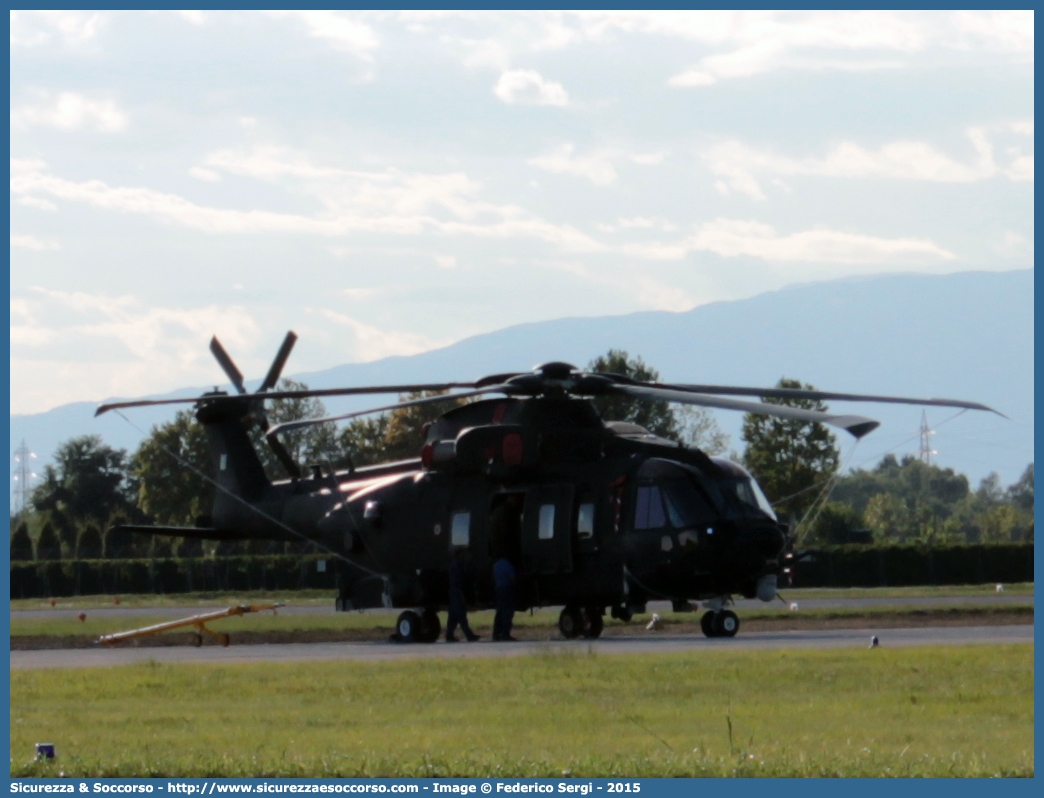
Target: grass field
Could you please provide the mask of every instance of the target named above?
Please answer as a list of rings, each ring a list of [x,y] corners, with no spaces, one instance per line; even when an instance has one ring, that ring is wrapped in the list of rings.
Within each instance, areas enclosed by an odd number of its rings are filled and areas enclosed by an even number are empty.
[[[547,653],[510,660],[360,662],[223,666],[146,664],[106,669],[16,671],[11,674],[11,775],[168,776],[358,776],[362,775],[443,776],[725,776],[1033,776],[1033,645],[992,647],[818,651],[705,651],[698,654],[631,656]],[[32,763],[33,744],[53,741],[59,756],[53,763]]]

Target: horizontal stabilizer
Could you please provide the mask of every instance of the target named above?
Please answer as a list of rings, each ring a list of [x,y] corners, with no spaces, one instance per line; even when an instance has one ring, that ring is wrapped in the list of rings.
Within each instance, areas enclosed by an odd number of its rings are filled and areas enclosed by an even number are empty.
[[[118,532],[129,532],[139,534],[160,535],[211,540],[233,540],[252,539],[256,536],[236,532],[232,530],[220,530],[210,527],[184,527],[141,525],[118,525],[112,529]]]

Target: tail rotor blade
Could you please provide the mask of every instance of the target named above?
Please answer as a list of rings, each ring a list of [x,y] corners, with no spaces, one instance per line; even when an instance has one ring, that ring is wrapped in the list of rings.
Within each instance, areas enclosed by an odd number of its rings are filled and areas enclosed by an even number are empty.
[[[301,472],[300,467],[280,440],[272,434],[267,434],[266,439],[270,447],[277,458],[293,479],[301,476]]]
[[[266,376],[257,391],[259,393],[266,392],[275,386],[279,379],[282,371],[298,337],[292,330],[288,332]]]
[[[215,335],[210,342],[210,349],[215,358],[237,390],[239,394],[245,394],[246,392],[242,375]]]

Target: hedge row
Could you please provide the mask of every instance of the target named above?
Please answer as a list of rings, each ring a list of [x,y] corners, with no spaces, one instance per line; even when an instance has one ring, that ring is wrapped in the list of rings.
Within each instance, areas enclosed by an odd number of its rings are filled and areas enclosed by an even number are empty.
[[[321,589],[335,590],[336,585],[333,563],[316,556],[257,555],[210,558],[179,558],[123,560],[88,560],[11,563],[11,598],[41,598],[79,595],[162,594],[190,592]]]
[[[1033,582],[1033,543],[999,543],[994,544],[956,544],[930,548],[918,545],[869,546],[849,545],[810,550],[798,555],[793,574],[793,587],[869,587]]]

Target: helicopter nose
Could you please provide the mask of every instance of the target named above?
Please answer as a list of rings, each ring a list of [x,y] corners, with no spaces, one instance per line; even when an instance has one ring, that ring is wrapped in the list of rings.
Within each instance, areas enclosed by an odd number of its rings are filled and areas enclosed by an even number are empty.
[[[746,536],[748,547],[761,558],[765,560],[776,559],[782,554],[786,544],[786,537],[778,526],[763,525],[750,530]]]

